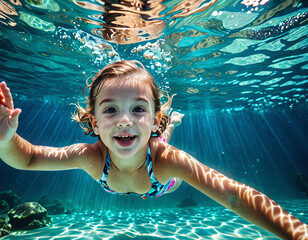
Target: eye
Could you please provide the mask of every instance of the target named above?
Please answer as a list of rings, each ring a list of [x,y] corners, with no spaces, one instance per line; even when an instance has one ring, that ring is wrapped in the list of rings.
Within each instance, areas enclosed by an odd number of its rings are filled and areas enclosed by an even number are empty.
[[[136,113],[145,112],[145,109],[144,108],[140,106],[136,106],[133,110],[133,112],[138,112]]]
[[[103,112],[104,113],[110,113],[108,114],[112,113],[116,113],[116,109],[112,107],[110,107],[106,108]]]

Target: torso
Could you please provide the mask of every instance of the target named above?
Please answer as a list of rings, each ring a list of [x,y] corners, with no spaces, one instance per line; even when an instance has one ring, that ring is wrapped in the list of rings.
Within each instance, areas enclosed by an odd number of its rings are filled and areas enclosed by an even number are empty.
[[[147,171],[145,162],[135,173],[133,173],[128,175],[119,173],[111,162],[111,163],[108,176],[107,181],[108,186],[113,190],[119,193],[134,192],[140,194],[148,193],[151,188],[151,182]]]
[[[143,194],[148,193],[151,189],[152,185],[147,168],[146,161],[147,156],[145,156],[143,165],[133,173],[125,174],[121,173],[113,164],[111,159],[107,180],[107,184],[109,188],[116,192],[121,193],[133,192],[139,194]],[[157,152],[159,148],[160,144],[167,144],[163,142],[153,138],[151,138],[149,142],[151,151],[151,155],[153,171],[156,179],[163,185],[169,183],[170,177],[163,175],[162,168],[164,164],[160,164],[159,158],[157,158]],[[97,145],[100,150],[101,154],[101,158],[94,164],[97,166],[95,174],[90,174],[97,182],[101,179],[106,161],[107,152],[107,148],[102,142],[98,142]]]

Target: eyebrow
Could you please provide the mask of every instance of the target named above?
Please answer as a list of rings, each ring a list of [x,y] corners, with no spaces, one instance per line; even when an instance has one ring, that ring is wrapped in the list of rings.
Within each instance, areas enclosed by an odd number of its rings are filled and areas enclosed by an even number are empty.
[[[108,102],[112,102],[114,100],[112,99],[104,99],[100,102],[99,106],[101,106],[103,103]]]
[[[146,103],[150,105],[149,101],[145,98],[141,97],[136,98],[132,99],[135,101],[141,101]],[[100,102],[99,106],[100,106],[104,103],[113,102],[114,100],[115,99],[107,98],[109,99],[104,99]]]

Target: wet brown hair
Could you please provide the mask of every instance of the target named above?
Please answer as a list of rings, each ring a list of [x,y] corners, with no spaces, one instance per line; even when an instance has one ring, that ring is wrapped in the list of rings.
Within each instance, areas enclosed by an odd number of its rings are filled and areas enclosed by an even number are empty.
[[[134,60],[132,61],[121,61],[115,62],[107,66],[102,69],[92,78],[92,81],[89,85],[87,79],[87,85],[82,92],[87,100],[86,102],[87,106],[86,108],[81,107],[79,103],[76,105],[77,109],[77,113],[72,114],[72,118],[78,122],[87,135],[91,133],[91,136],[96,136],[93,131],[91,122],[90,121],[90,115],[94,116],[95,108],[95,101],[97,96],[106,82],[106,81],[114,79],[119,77],[128,76],[134,74],[138,74],[143,79],[147,81],[151,88],[152,92],[152,98],[154,102],[155,108],[155,113],[162,112],[162,117],[159,128],[156,133],[151,134],[156,137],[161,135],[166,128],[170,121],[170,116],[166,113],[170,108],[173,96],[169,97],[168,93],[163,91],[159,90],[155,81],[153,77],[145,68],[141,62]],[[168,100],[162,106],[160,100],[160,99],[165,96]],[[90,93],[89,96],[85,96],[86,89],[89,89]]]

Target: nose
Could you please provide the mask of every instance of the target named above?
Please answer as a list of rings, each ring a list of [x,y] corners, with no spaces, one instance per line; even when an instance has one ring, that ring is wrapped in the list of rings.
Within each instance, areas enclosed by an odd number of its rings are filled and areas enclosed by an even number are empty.
[[[117,127],[121,127],[123,128],[127,127],[131,127],[133,124],[130,118],[129,114],[125,113],[121,114],[123,115],[120,115],[119,121],[117,123]]]

